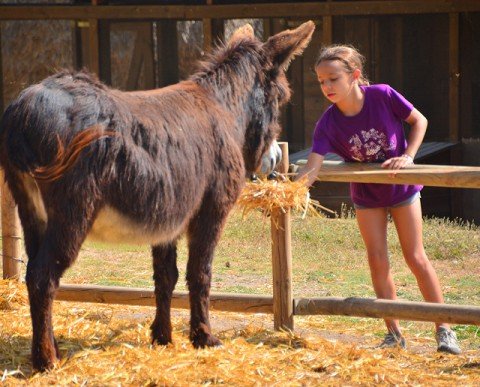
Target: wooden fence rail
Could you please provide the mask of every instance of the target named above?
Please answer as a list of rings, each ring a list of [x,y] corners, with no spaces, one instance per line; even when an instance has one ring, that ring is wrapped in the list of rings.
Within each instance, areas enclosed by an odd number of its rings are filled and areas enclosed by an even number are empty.
[[[460,305],[442,304],[426,302],[418,302],[395,300],[375,299],[351,297],[346,298],[330,297],[323,298],[294,299],[294,315],[340,315],[389,319],[441,322],[480,325],[480,307],[469,305]]]
[[[469,305],[457,305],[422,302],[382,300],[376,299],[351,297],[347,298],[329,297],[321,298],[298,298],[292,299],[291,308],[293,315],[340,315],[377,318],[398,318],[403,320],[430,321],[480,325],[480,307]],[[55,299],[64,301],[150,306],[155,306],[155,295],[152,289],[109,286],[61,284]],[[210,305],[212,310],[243,313],[274,313],[274,298],[271,296],[248,294],[212,293]],[[188,292],[174,292],[172,299],[172,308],[189,308]]]
[[[347,163],[339,161],[324,161],[320,172],[317,179],[321,181],[336,182],[375,183],[392,184],[416,184],[428,186],[458,188],[480,188],[480,167],[469,166],[427,165],[412,165],[398,171],[394,177],[390,177],[391,171],[381,168],[379,164],[353,163]],[[299,166],[305,163],[302,161],[298,161]]]
[[[293,329],[293,315],[322,314],[382,318],[397,318],[407,320],[430,321],[480,325],[480,307],[465,305],[455,305],[420,302],[396,301],[358,298],[304,298],[294,299],[292,295],[292,265],[290,213],[276,212],[272,213],[272,256],[273,296],[211,293],[211,309],[226,311],[262,313],[274,313],[274,329]],[[382,169],[378,164],[347,163],[331,161],[325,161],[317,180],[324,181],[399,184],[419,184],[428,186],[466,188],[480,188],[480,167],[425,165],[414,165],[399,171],[392,177],[390,171]],[[62,284],[57,294],[57,299],[71,301],[127,304],[132,305],[155,305],[153,290],[136,288],[106,287],[87,285],[70,285]],[[12,199],[2,180],[2,199],[3,278],[20,277],[19,242],[18,217],[12,209]],[[189,308],[187,292],[174,292],[172,306],[176,308]],[[288,165],[288,158],[284,158],[280,171],[285,172]],[[288,155],[288,146],[282,142],[283,153]]]
[[[153,289],[112,286],[82,285],[72,284],[62,284],[58,290],[56,296],[56,300],[67,301],[112,304],[134,305],[141,306],[155,306],[155,295]],[[212,293],[210,299],[210,307],[215,310],[232,312],[253,313],[273,313],[273,297],[264,295],[221,293]],[[172,297],[172,308],[189,309],[189,301],[188,292],[175,291]]]

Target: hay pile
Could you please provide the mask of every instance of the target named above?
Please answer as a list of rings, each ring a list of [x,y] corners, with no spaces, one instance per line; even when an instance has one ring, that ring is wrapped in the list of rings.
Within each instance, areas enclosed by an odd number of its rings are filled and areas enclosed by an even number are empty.
[[[304,180],[294,181],[284,177],[283,179],[277,180],[258,179],[254,181],[247,182],[237,202],[237,205],[243,213],[244,218],[250,212],[256,210],[260,210],[265,216],[269,216],[274,210],[278,209],[284,213],[290,210],[301,214],[302,218],[308,215],[313,216],[321,216],[321,211],[332,213],[334,212],[324,207],[317,201],[310,198],[308,186],[306,187]]]
[[[334,338],[274,332],[257,321],[271,321],[271,316],[243,315],[215,312],[211,313],[214,321],[231,321],[234,315],[244,326],[215,330],[224,343],[224,347],[194,351],[188,339],[188,314],[184,313],[173,320],[174,344],[167,347],[150,347],[149,328],[154,312],[152,308],[58,302],[54,306],[54,326],[63,359],[54,370],[43,374],[32,374],[29,357],[31,332],[25,285],[0,280],[0,379],[4,386],[31,385],[164,385],[199,385],[222,384],[239,386],[264,385],[317,385],[396,384],[449,386],[454,385],[480,385],[479,355],[477,351],[468,351],[457,357],[438,354],[432,350],[425,355],[415,354],[409,351],[373,349],[371,345],[366,348],[354,343],[346,343]],[[325,317],[317,317],[295,319],[298,331],[321,331],[335,333]],[[362,328],[362,323],[350,328],[349,335]],[[359,337],[369,336],[363,332],[357,332]],[[342,327],[337,324],[334,328],[338,330]],[[244,324],[247,319],[253,324]],[[433,346],[430,337],[428,345]],[[376,343],[379,338],[371,338]]]

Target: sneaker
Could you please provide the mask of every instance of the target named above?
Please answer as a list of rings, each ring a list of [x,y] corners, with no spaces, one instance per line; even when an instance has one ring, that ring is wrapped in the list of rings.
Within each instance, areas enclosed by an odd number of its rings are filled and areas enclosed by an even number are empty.
[[[401,334],[397,333],[389,332],[385,335],[383,342],[379,345],[379,348],[394,348],[399,347],[403,349],[406,349],[406,342],[404,338]]]
[[[440,352],[444,352],[452,354],[460,354],[461,350],[458,345],[457,338],[455,332],[450,329],[443,327],[439,327],[435,335],[438,346],[437,350]]]

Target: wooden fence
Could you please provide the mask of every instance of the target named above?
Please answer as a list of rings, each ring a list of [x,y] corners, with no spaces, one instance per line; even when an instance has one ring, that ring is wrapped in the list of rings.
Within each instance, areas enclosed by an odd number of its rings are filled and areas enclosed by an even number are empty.
[[[397,318],[407,320],[443,322],[480,325],[480,307],[468,305],[457,305],[417,302],[382,300],[352,297],[348,298],[329,297],[317,298],[292,298],[292,260],[290,211],[284,212],[278,210],[271,215],[273,296],[217,293],[211,293],[211,308],[217,310],[250,313],[273,313],[275,329],[294,329],[294,315],[341,315],[380,318]],[[460,188],[480,188],[480,167],[419,165],[414,165],[397,172],[396,177],[391,177],[389,172],[373,164],[353,164],[326,161],[318,177],[321,181],[383,183],[392,184],[420,184],[430,186]],[[85,285],[73,285],[61,284],[55,299],[69,301],[155,306],[154,290],[147,289]],[[20,227],[12,198],[6,186],[2,185],[3,278],[20,278],[21,258],[20,260]],[[172,303],[173,308],[189,308],[188,294],[184,292],[174,292]],[[285,172],[288,168],[288,156],[283,161],[278,171]],[[288,144],[281,143],[283,154],[288,155]]]

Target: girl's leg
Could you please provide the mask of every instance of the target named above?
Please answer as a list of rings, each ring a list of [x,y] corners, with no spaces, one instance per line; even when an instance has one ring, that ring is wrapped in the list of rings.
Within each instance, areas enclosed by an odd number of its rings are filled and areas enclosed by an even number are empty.
[[[404,256],[405,260],[412,272],[415,276],[420,290],[425,300],[429,302],[443,303],[444,301],[439,281],[435,271],[424,250],[422,232],[422,220],[421,201],[417,200],[409,205],[389,209],[395,224]],[[440,325],[449,329],[448,324],[444,323],[436,323],[437,331]]]
[[[405,259],[409,267],[415,276],[420,290],[425,300],[431,302],[443,303],[443,297],[438,278],[434,269],[427,257],[423,247],[421,203],[419,199],[410,205],[393,208],[390,210],[396,226]],[[454,354],[459,354],[461,351],[455,334],[446,323],[436,323],[436,338],[438,346],[437,350],[443,352]]]
[[[390,269],[387,246],[387,212],[386,208],[376,208],[372,209],[356,209],[356,217],[360,231],[366,247],[369,266],[373,285],[377,298],[382,299],[396,299],[396,291],[392,275]],[[398,320],[385,320],[388,331],[395,334],[396,336],[400,336],[400,328]]]

